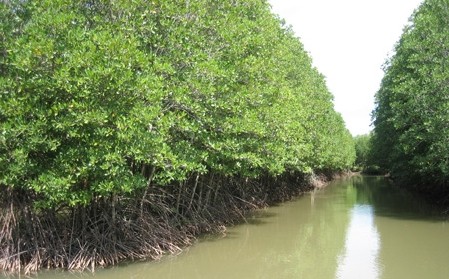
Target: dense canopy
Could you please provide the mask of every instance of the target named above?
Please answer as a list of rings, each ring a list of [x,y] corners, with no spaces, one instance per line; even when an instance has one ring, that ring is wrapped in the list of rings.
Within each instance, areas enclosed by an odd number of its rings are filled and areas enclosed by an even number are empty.
[[[3,1],[0,5],[0,184],[4,188],[18,188],[35,193],[46,206],[88,204],[95,198],[112,194],[128,194],[145,187],[150,174],[158,186],[184,180],[192,173],[218,173],[228,176],[256,177],[268,173],[274,176],[287,172],[309,173],[313,170],[333,170],[349,168],[354,158],[353,144],[340,115],[334,111],[331,94],[327,90],[323,76],[311,65],[311,59],[291,30],[272,14],[266,0],[235,1],[186,0],[156,1],[138,0],[132,1],[46,0],[40,1]]]
[[[377,106],[374,112],[375,124],[372,153],[377,164],[390,170],[392,175],[400,184],[416,186],[420,190],[430,193],[436,193],[447,192],[449,173],[449,28],[449,0],[426,0],[415,12],[412,18],[411,23],[405,30],[396,47],[396,53],[387,64],[381,88],[376,96]]]

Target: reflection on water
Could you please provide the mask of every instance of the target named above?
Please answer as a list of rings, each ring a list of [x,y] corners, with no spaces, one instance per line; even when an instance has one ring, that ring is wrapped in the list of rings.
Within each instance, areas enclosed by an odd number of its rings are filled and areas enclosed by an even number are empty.
[[[380,274],[381,270],[379,264],[379,258],[380,241],[379,234],[375,226],[374,219],[374,214],[373,207],[369,205],[355,205],[351,212],[351,219],[345,242],[345,254],[339,257],[338,264],[337,279],[361,278],[362,273],[364,279],[375,279],[380,278]]]
[[[333,183],[323,190],[316,191],[294,201],[260,211],[247,218],[247,223],[229,229],[225,236],[209,237],[203,239],[178,256],[169,256],[158,262],[141,262],[108,269],[100,270],[94,274],[88,273],[72,273],[53,271],[39,273],[39,279],[74,278],[114,279],[123,278],[144,279],[151,278],[166,279],[177,278],[194,279],[208,278],[271,278],[344,279],[358,278],[395,279],[449,278],[449,224],[425,202],[407,192],[389,185],[384,178],[355,176],[349,179],[343,179]]]

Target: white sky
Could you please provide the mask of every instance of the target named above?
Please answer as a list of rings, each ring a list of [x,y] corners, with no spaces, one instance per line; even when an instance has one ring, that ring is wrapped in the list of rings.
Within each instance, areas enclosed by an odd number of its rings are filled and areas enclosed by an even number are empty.
[[[374,95],[379,88],[383,75],[382,66],[388,57],[393,53],[394,45],[399,39],[404,27],[414,10],[423,0],[269,0],[274,13],[285,19],[288,25],[291,25],[306,49],[312,57],[314,65],[325,75],[328,88],[334,96],[335,109],[342,114],[348,128],[353,135],[367,134],[371,129],[371,112],[374,107]]]

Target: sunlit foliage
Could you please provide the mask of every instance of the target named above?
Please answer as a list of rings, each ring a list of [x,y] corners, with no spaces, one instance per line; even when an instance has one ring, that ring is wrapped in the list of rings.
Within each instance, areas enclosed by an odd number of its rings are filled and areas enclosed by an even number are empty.
[[[340,170],[350,168],[355,157],[352,139],[340,115],[334,111],[331,94],[327,90],[323,76],[311,65],[311,59],[291,30],[272,14],[265,0],[226,1],[192,0],[150,1],[146,0],[124,1],[57,0],[25,1],[16,0],[0,2],[0,186],[4,189],[19,189],[31,194],[40,206],[50,207],[65,205],[87,205],[96,199],[113,195],[130,195],[152,183],[161,186],[186,179],[193,174],[215,173],[226,176],[255,177],[268,174],[276,176],[286,172],[309,173],[315,170]]]

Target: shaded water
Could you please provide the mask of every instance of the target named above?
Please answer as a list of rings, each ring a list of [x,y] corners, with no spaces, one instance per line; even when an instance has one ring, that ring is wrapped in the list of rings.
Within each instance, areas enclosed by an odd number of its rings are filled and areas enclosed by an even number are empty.
[[[296,278],[320,279],[335,278],[341,279],[354,278],[389,278],[394,279],[449,278],[449,222],[437,214],[423,201],[404,191],[391,186],[383,177],[355,177],[336,181],[326,188],[306,195],[294,201],[260,211],[248,217],[247,223],[228,229],[225,235],[205,238],[179,255],[167,257],[157,262],[136,263],[98,271],[94,274],[88,273],[73,273],[50,271],[39,273],[38,278],[48,279],[59,278],[132,278],[136,279],[151,278]]]

